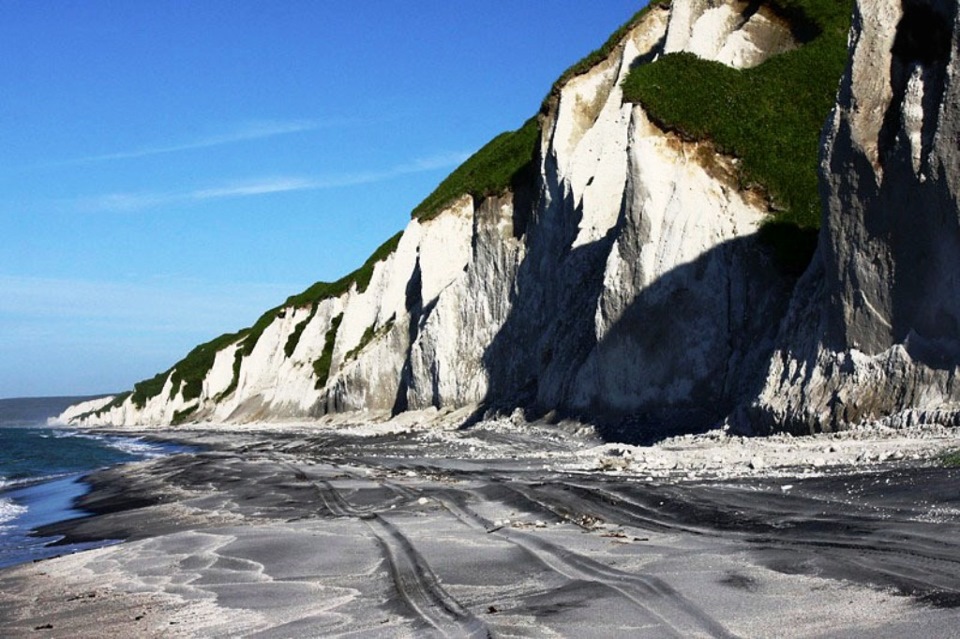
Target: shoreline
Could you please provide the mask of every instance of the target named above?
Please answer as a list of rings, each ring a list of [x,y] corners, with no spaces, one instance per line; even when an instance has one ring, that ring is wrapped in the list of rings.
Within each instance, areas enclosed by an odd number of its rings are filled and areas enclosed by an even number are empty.
[[[44,534],[45,526],[61,524],[87,515],[77,507],[77,501],[91,489],[84,481],[84,473],[76,472],[29,482],[4,490],[0,495],[23,509],[17,516],[4,522],[3,538],[4,544],[0,551],[0,570],[57,556],[66,552],[75,552],[110,543],[116,540],[79,540],[75,543],[61,538],[55,534]]]
[[[732,457],[758,453],[752,442],[728,441],[729,476],[716,478],[709,464],[691,480],[688,469],[702,462],[711,439],[686,438],[619,455],[574,424],[521,426],[502,419],[465,432],[410,424],[367,424],[286,431],[264,425],[231,432],[198,428],[135,433],[205,447],[203,451],[122,465],[92,474],[86,506],[100,514],[59,524],[50,529],[74,539],[123,536],[124,543],[0,571],[0,635],[29,637],[40,626],[48,636],[315,636],[319,635],[408,636],[422,633],[605,636],[630,629],[637,636],[818,636],[843,630],[838,636],[949,636],[960,618],[960,473],[908,458],[841,467],[750,468]],[[802,457],[831,441],[846,454],[857,438],[802,441]],[[653,469],[654,451],[664,459],[687,455],[674,468]],[[946,448],[954,440],[928,431],[927,445]],[[632,458],[624,468],[598,472],[607,459]],[[904,442],[891,436],[875,446],[904,450]]]
[[[599,473],[606,477],[636,481],[655,481],[675,484],[748,480],[756,482],[872,475],[897,470],[917,470],[939,466],[937,457],[960,448],[960,429],[930,425],[896,428],[873,425],[848,431],[800,436],[785,435],[743,437],[716,430],[701,434],[670,437],[646,446],[602,442],[589,427],[572,421],[560,424],[527,423],[513,417],[483,422],[482,427],[501,436],[488,442],[489,451],[475,445],[453,447],[458,458],[480,461],[517,457],[508,447],[528,442],[535,437],[508,438],[533,428],[545,440],[572,437],[575,443],[560,454],[553,450],[525,450],[530,460],[550,462],[543,464],[573,475]],[[315,422],[238,424],[194,424],[179,427],[123,428],[78,428],[82,432],[139,439],[160,445],[185,449],[172,455],[206,452],[236,455],[269,443],[300,442],[325,433],[350,433],[362,439],[396,436],[423,436],[449,444],[462,434],[453,419],[427,411],[425,421],[385,419],[366,424],[339,420],[320,425]],[[62,538],[51,545],[115,543],[157,535],[157,530],[128,532],[121,528],[113,531],[99,523],[103,516],[160,505],[176,498],[162,493],[157,484],[141,483],[131,490],[125,468],[151,460],[138,460],[79,474],[74,480],[87,486],[84,492],[73,499],[71,507],[79,515],[48,522],[33,529],[30,536]],[[792,484],[780,482],[785,492],[792,489]]]
[[[937,466],[936,457],[960,448],[960,429],[930,425],[896,428],[871,425],[844,432],[803,436],[782,435],[749,437],[729,435],[720,429],[701,434],[670,437],[646,446],[602,442],[588,426],[574,422],[555,424],[523,422],[518,416],[482,422],[483,427],[502,436],[531,429],[550,434],[545,438],[571,437],[577,442],[566,451],[563,459],[551,450],[525,452],[571,474],[597,472],[612,478],[677,483],[746,480],[762,481],[875,474],[897,469],[919,469]],[[243,452],[266,441],[298,441],[327,432],[351,432],[362,438],[401,435],[433,435],[441,438],[462,435],[458,427],[459,415],[437,415],[434,410],[364,423],[336,418],[328,422],[260,423],[238,425],[205,423],[176,427],[121,428],[79,428],[75,430],[106,436],[131,438],[184,450],[170,454],[193,454],[201,452]],[[120,543],[158,534],[156,530],[134,532],[95,525],[103,516],[162,504],[169,499],[154,484],[128,488],[125,467],[150,460],[140,460],[77,474],[72,480],[86,487],[63,512],[74,511],[76,515],[43,523],[32,528],[29,537],[61,539],[46,545],[51,546]],[[460,458],[489,459],[508,457],[503,450],[485,451],[472,444],[466,451],[457,446],[456,453]],[[508,439],[499,443],[513,445],[518,442]],[[783,490],[793,489],[788,482]]]
[[[55,427],[35,424],[5,426],[5,433],[25,433],[21,436],[8,435],[12,462],[4,470],[14,478],[3,480],[0,496],[9,513],[0,526],[0,567],[6,568],[117,542],[115,537],[101,537],[94,539],[65,539],[49,528],[90,515],[82,506],[83,500],[95,487],[87,480],[91,474],[126,462],[147,459],[179,450],[183,447],[161,443],[149,444],[127,433],[116,432],[101,436],[74,430],[72,434]]]

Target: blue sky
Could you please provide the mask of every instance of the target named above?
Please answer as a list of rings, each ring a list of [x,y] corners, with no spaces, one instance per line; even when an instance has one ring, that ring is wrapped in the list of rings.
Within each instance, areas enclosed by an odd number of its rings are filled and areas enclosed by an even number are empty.
[[[4,0],[0,14],[0,397],[103,393],[121,390],[172,365],[197,343],[251,324],[262,312],[319,280],[334,280],[357,267],[383,241],[406,224],[410,212],[455,166],[496,134],[517,127],[536,112],[552,81],[567,67],[599,45],[645,3],[625,0],[399,1],[260,0],[66,1]]]

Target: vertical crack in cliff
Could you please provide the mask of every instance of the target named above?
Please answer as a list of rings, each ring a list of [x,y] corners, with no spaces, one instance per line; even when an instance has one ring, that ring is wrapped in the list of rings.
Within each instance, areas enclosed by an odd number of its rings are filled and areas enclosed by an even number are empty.
[[[901,17],[897,25],[891,52],[890,79],[892,98],[884,119],[878,143],[881,163],[885,165],[901,152],[910,153],[914,173],[919,176],[932,147],[937,123],[937,107],[942,101],[945,82],[946,66],[950,58],[952,39],[951,28],[956,12],[956,4],[926,0],[903,0]]]
[[[422,273],[420,257],[418,254],[410,279],[407,284],[405,305],[408,315],[408,340],[405,357],[399,380],[394,404],[392,410],[393,416],[408,410],[408,392],[414,377],[412,360],[413,350],[419,334],[421,317],[425,315],[423,307],[422,292]]]
[[[897,27],[892,53],[906,63],[914,62],[927,66],[947,61],[950,53],[951,35],[949,25],[952,21],[944,12],[920,0],[903,0],[903,15]]]

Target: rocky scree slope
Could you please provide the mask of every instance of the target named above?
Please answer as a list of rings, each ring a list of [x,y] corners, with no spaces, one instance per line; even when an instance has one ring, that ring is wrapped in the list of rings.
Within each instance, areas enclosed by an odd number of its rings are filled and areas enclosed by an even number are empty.
[[[934,224],[922,238],[891,240],[891,230],[867,233],[866,209],[914,201],[904,187],[925,189],[939,216],[955,220],[957,208],[945,185],[957,183],[930,123],[952,121],[950,115],[924,120],[949,95],[947,63],[923,53],[919,72],[888,64],[901,88],[888,92],[872,56],[885,46],[882,31],[909,22],[900,3],[872,3],[856,12],[849,68],[843,83],[821,169],[827,221],[814,261],[800,283],[774,252],[811,235],[789,230],[811,224],[796,193],[777,175],[815,174],[815,164],[766,173],[748,134],[724,135],[725,119],[700,124],[664,106],[660,70],[702,77],[710,94],[748,111],[733,117],[743,127],[771,127],[767,109],[809,109],[816,117],[807,137],[788,136],[776,153],[816,156],[818,130],[842,69],[845,28],[827,34],[822,13],[849,14],[849,5],[828,0],[783,0],[757,4],[679,0],[648,7],[555,84],[539,115],[518,130],[495,139],[449,177],[415,212],[407,228],[380,248],[360,270],[332,284],[320,283],[265,314],[252,328],[201,345],[175,366],[110,401],[72,407],[61,418],[85,424],[162,424],[193,420],[228,422],[299,419],[352,411],[388,414],[414,409],[477,406],[477,412],[522,407],[532,416],[555,412],[598,424],[609,436],[634,439],[706,428],[728,418],[743,427],[822,429],[923,404],[925,386],[952,380],[953,363],[930,368],[903,344],[920,345],[920,322],[880,339],[875,315],[859,313],[862,277],[872,277],[864,295],[883,290],[891,263],[911,245],[915,253],[939,233]],[[826,86],[827,107],[746,89],[805,69]],[[902,374],[915,381],[913,396],[901,393],[866,410],[824,413],[821,405],[839,392],[858,397],[883,374],[889,387],[901,389]],[[819,47],[839,53],[839,67],[805,67]],[[918,314],[931,321],[949,334],[949,315],[933,307]],[[848,365],[868,342],[871,373]],[[940,261],[916,276],[936,280]],[[907,325],[894,316],[890,294],[890,327]],[[898,92],[877,102],[858,97]],[[896,356],[911,366],[893,366]]]

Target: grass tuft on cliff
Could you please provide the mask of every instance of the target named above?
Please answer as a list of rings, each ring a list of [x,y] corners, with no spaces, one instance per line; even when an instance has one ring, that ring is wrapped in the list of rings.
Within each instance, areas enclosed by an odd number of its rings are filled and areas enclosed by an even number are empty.
[[[314,317],[319,306],[319,302],[313,302],[309,315],[297,324],[289,336],[284,347],[284,353],[287,358],[291,357],[295,351],[303,332],[308,324]]]
[[[199,408],[199,404],[197,403],[185,408],[180,411],[175,411],[170,424],[174,426],[180,425],[186,422],[190,416],[194,414]]]
[[[631,29],[639,23],[643,16],[655,7],[668,7],[670,4],[669,0],[658,2],[650,2],[635,14],[612,34],[601,47],[593,51],[565,70],[553,84],[548,94],[544,99],[541,105],[541,113],[548,113],[551,99],[559,96],[564,85],[572,78],[587,72],[607,58]]]
[[[219,393],[214,399],[215,403],[232,394],[237,389],[239,382],[240,369],[242,364],[243,356],[242,349],[238,348],[234,352],[234,360],[232,366],[232,375],[231,382],[228,387]]]
[[[398,232],[376,249],[360,268],[334,282],[317,282],[301,293],[288,297],[284,303],[264,313],[250,329],[242,347],[244,356],[250,355],[265,329],[288,307],[300,308],[317,304],[323,300],[338,297],[348,292],[351,286],[356,285],[358,292],[365,292],[369,284],[376,264],[386,259],[395,251],[402,236],[402,232]]]
[[[528,119],[522,127],[514,131],[500,134],[469,158],[440,183],[436,189],[412,211],[411,218],[426,221],[434,218],[457,199],[467,194],[477,199],[500,194],[508,190],[535,160],[540,133],[539,123],[536,117]]]
[[[802,45],[794,50],[772,57],[754,68],[739,70],[686,53],[668,54],[652,63],[633,68],[623,84],[625,101],[641,104],[655,123],[690,140],[710,140],[720,152],[740,158],[740,186],[760,186],[769,194],[774,209],[769,224],[761,230],[763,237],[774,246],[782,266],[794,271],[805,268],[815,246],[821,208],[817,175],[821,128],[833,106],[839,81],[845,67],[852,0],[772,0],[766,4],[788,21]]]
[[[391,316],[391,318],[382,326],[379,329],[375,329],[375,324],[369,325],[365,330],[358,345],[346,353],[343,358],[343,362],[347,362],[357,357],[371,342],[388,334],[393,328],[395,324],[395,316]]]
[[[332,319],[330,326],[325,336],[324,347],[319,358],[313,362],[313,368],[316,379],[315,386],[316,389],[322,389],[327,383],[332,365],[332,357],[338,331],[343,317],[342,313]]]
[[[171,368],[149,379],[136,383],[130,396],[133,403],[138,409],[144,408],[148,400],[160,394],[168,376],[173,375],[171,398],[181,389],[185,402],[198,398],[202,391],[203,380],[213,365],[217,352],[235,342],[242,340],[235,356],[232,381],[229,387],[215,399],[219,400],[231,393],[237,388],[242,358],[249,355],[268,326],[287,308],[313,306],[311,317],[320,301],[342,295],[355,285],[360,293],[368,287],[376,264],[390,256],[396,249],[402,235],[400,231],[376,249],[360,268],[332,283],[318,282],[299,294],[291,296],[281,305],[273,308],[261,315],[252,327],[233,333],[226,334],[198,346]],[[285,345],[285,353],[290,357],[306,324],[302,321],[295,329]]]

